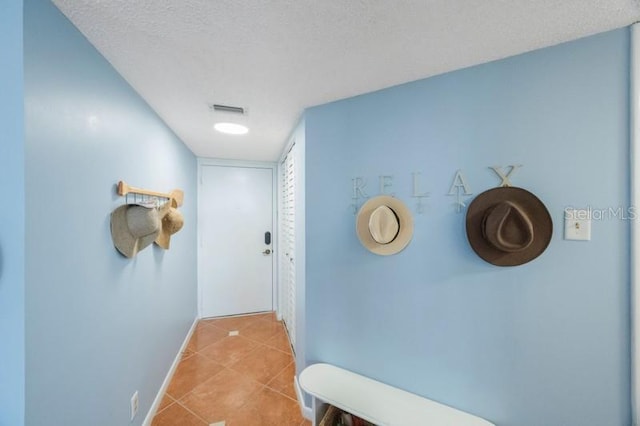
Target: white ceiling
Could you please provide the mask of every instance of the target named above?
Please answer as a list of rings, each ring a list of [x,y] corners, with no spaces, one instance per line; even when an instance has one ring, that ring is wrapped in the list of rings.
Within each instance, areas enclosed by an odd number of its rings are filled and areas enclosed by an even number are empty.
[[[289,134],[305,108],[501,58],[631,24],[640,18],[640,0],[240,0],[52,0],[139,93],[196,155],[206,157],[270,161],[277,160]],[[213,130],[214,114],[209,111],[210,102],[247,108],[250,133],[242,136],[226,136]]]

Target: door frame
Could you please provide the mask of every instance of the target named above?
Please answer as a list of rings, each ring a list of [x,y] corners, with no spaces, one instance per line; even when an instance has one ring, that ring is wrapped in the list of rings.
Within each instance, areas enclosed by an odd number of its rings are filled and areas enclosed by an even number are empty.
[[[630,226],[630,311],[631,315],[630,328],[631,368],[631,400],[632,424],[636,425],[640,420],[640,217],[636,216],[631,217]],[[629,100],[630,116],[629,122],[630,194],[630,206],[637,206],[640,201],[640,121],[637,117],[640,107],[640,23],[633,23],[630,28],[630,96]]]
[[[203,285],[201,281],[200,265],[202,261],[201,256],[201,249],[203,245],[202,234],[200,233],[202,217],[200,217],[202,194],[202,186],[203,182],[202,171],[204,167],[224,167],[247,168],[255,168],[270,169],[272,178],[271,186],[272,190],[272,245],[271,249],[273,254],[271,258],[272,262],[272,304],[273,310],[279,312],[280,308],[279,304],[278,273],[278,234],[277,230],[278,218],[278,200],[277,196],[278,170],[277,163],[252,161],[227,160],[223,159],[203,158],[197,158],[197,269],[197,312],[198,318],[202,318],[202,291]]]

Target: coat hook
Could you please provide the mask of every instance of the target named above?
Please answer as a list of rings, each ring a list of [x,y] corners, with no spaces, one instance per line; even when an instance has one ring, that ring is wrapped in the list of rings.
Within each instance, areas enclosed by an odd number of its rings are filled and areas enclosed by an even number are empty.
[[[157,197],[165,198],[176,208],[183,205],[184,193],[181,189],[175,189],[167,193],[158,192],[134,187],[129,185],[123,181],[119,181],[117,185],[117,193],[122,196],[125,196],[130,193],[134,194],[144,194],[150,197],[156,197],[156,198],[148,198],[148,202],[154,202],[161,203],[161,201],[156,199]],[[137,203],[137,198],[135,200]]]

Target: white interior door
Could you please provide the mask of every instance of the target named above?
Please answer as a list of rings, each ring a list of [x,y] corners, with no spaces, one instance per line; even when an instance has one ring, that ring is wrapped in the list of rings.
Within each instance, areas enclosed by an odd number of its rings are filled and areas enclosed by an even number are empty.
[[[273,233],[273,169],[267,168],[202,165],[199,199],[199,231],[201,240],[199,254],[199,281],[201,317],[208,317],[266,311],[273,310],[273,246],[265,242],[265,232]]]

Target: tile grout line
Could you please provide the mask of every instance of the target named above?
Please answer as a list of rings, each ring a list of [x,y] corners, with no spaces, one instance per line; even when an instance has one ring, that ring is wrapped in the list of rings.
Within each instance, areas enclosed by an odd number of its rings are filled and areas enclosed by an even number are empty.
[[[249,378],[265,386],[269,383],[284,371],[291,363],[290,361],[290,363],[280,370],[264,384],[253,377],[244,372],[243,372],[231,367],[225,367],[230,370]],[[256,348],[256,349],[251,351],[245,358],[248,356],[259,349],[260,348]],[[243,358],[242,359],[235,362],[234,363],[240,362]]]
[[[295,361],[292,361],[288,364],[277,374],[267,383],[267,386],[276,379],[279,375],[283,373],[285,369],[289,368],[290,365],[295,363]]]
[[[270,340],[278,334],[278,332],[275,333],[271,335],[263,342],[247,336],[243,335],[241,331],[237,330],[241,332],[236,336],[228,336],[231,337],[241,337],[245,339],[247,339],[253,342],[262,344],[269,347],[277,350],[281,352],[288,353],[285,351],[281,350],[281,349],[271,345],[267,344],[266,342]],[[287,334],[287,338],[288,340],[288,336]],[[292,352],[289,350],[288,352]],[[213,344],[217,342],[212,343]],[[284,330],[284,325],[283,328]]]
[[[201,383],[196,385],[192,388],[179,399],[173,398],[170,394],[169,396],[180,406],[193,415],[198,419],[202,421],[207,425],[211,424],[194,412],[181,402],[181,399],[183,399],[194,392],[192,391],[197,387],[213,378],[218,375],[224,370],[225,366],[214,361],[202,354],[200,354],[197,350],[193,352],[192,356],[197,354],[215,363],[223,368]]]
[[[293,402],[297,404],[298,404],[298,400],[296,399],[291,398],[290,396],[283,393],[267,385],[264,387],[278,394],[287,398]]]
[[[278,393],[292,400],[297,403],[298,403],[297,396],[296,398],[292,398],[288,395],[270,386],[269,386],[285,369],[289,368],[290,365],[294,364],[295,367],[295,361],[293,361],[289,364],[281,371],[270,380],[265,386],[266,387],[273,391]]]
[[[168,398],[170,399],[170,403],[168,404],[163,408],[159,410],[155,413],[154,417],[168,408],[176,402],[178,402],[166,392],[165,391],[163,398]]]
[[[222,369],[212,375],[202,382],[197,384],[187,391],[184,395],[179,398],[174,397],[167,392],[164,393],[167,395],[173,400],[182,406],[184,405],[180,403],[180,399],[182,399],[191,393],[197,387],[213,378],[218,375],[226,368],[224,365],[217,363],[204,355],[194,352],[193,356],[194,355],[199,355],[216,364],[219,366],[223,367]]]
[[[298,404],[298,401],[293,399],[290,397],[272,388],[267,385],[262,385],[262,387],[258,389],[249,395],[242,405],[241,405],[236,409],[239,410],[243,408],[247,403],[251,402],[249,398],[257,394],[262,391],[267,390],[277,393],[277,394],[286,398],[290,400],[296,404]],[[304,423],[304,419],[303,422],[301,423]]]
[[[293,355],[290,350],[288,351],[284,351],[281,349],[277,347],[269,345],[265,343],[265,345],[266,345],[281,352],[288,354],[292,356],[293,356]]]
[[[218,343],[223,340],[227,337],[240,337],[245,340],[248,340],[255,343],[259,343],[259,342],[243,336],[239,334],[240,335],[230,336],[226,336],[204,347],[197,351],[199,352],[213,345]],[[200,355],[207,356],[203,354],[202,354]]]
[[[156,412],[154,416],[154,419],[161,413],[163,412],[172,406],[172,405],[176,404],[176,401],[172,399],[172,402],[162,409]]]
[[[208,319],[200,319],[199,322],[201,322],[208,326],[213,326],[220,329],[224,329],[222,327],[214,325],[216,321],[222,321],[226,319],[245,318],[250,319],[249,324],[253,325],[252,324],[258,321],[266,322],[282,322],[275,319],[275,321],[271,318],[267,319],[261,318],[258,317],[265,314],[251,314],[249,315],[230,316]],[[255,319],[250,317],[255,316]]]
[[[195,387],[184,395],[183,395],[181,399],[174,399],[175,403],[176,403],[192,414],[193,414],[199,419],[205,421],[206,425],[210,425],[210,422],[209,422],[197,414],[186,406],[181,400],[192,394],[194,389],[204,383],[210,380],[223,371],[221,371],[212,376],[211,377]],[[244,375],[242,376],[250,379],[254,382],[260,386],[253,392],[248,395],[247,398],[237,409],[239,409],[246,404],[249,400],[249,398],[265,388],[267,386],[260,382],[250,377]],[[242,373],[229,369],[239,374],[243,374]]]
[[[233,362],[228,366],[202,353],[208,347],[224,339],[225,336],[210,344],[196,350],[189,351],[190,353],[186,356],[187,351],[183,352],[181,362],[194,356],[198,355],[222,367],[223,368],[201,383],[196,385],[178,399],[167,393],[164,395],[170,399],[169,404],[156,414],[157,415],[173,405],[177,404],[185,410],[207,425],[210,425],[207,421],[190,409],[181,401],[193,394],[194,389],[204,383],[214,378],[226,369],[242,375],[259,385],[255,392],[251,393],[237,409],[239,410],[251,401],[251,397],[262,391],[268,390],[288,399],[286,400],[298,403],[297,398],[292,398],[288,395],[270,386],[274,381],[280,375],[295,362],[293,352],[290,348],[286,351],[281,350],[281,348],[266,343],[276,337],[280,332],[284,332],[288,342],[289,339],[286,327],[282,321],[275,320],[273,314],[255,314],[255,318],[253,318],[246,324],[242,325],[242,328],[249,328],[255,325],[260,321],[265,324],[276,324],[278,331],[270,335],[263,341],[248,337],[241,334],[237,337],[242,337],[256,346],[241,357]],[[290,362],[268,379],[266,383],[257,380],[252,376],[231,367],[258,351],[257,350],[272,349],[291,358]],[[214,324],[215,320],[200,319],[198,323],[203,322],[203,326],[210,327],[228,333],[227,329]],[[227,318],[249,318],[254,315],[242,315]],[[302,422],[299,426],[305,425],[304,418]]]
[[[240,335],[237,337],[242,337],[253,342],[257,343],[257,347],[248,352],[244,356],[237,360],[231,364],[236,364],[249,356],[258,350],[262,346],[273,349],[281,353],[283,353],[291,357],[292,361],[280,370],[262,386],[268,387],[268,383],[270,383],[286,369],[290,364],[295,362],[295,360],[292,353],[287,353],[264,343],[251,338]],[[227,368],[246,377],[248,377],[257,382],[263,384],[252,377],[243,372],[233,368],[230,366],[224,366]],[[281,321],[278,321],[279,324],[283,329],[284,332],[284,326]],[[277,332],[268,338],[269,339],[277,334]],[[207,356],[200,354],[203,356]]]
[[[181,400],[176,400],[176,403],[179,405],[188,412],[193,415],[198,419],[202,421],[207,425],[211,424],[210,423],[201,417],[186,406],[179,401]],[[189,392],[183,396],[183,398],[190,394],[192,392],[191,391]]]
[[[228,332],[230,331],[226,329],[219,326],[217,326],[214,324],[208,324],[202,320],[200,320],[199,323],[203,323],[204,326],[211,328],[211,327],[224,332]]]
[[[226,368],[255,380],[255,379],[247,374],[230,367],[232,365],[238,363],[258,350],[262,346],[276,350],[291,357],[292,361],[281,370],[278,371],[264,386],[271,382],[287,368],[288,368],[291,363],[295,363],[295,359],[293,359],[293,354],[290,352],[288,353],[277,348],[271,346],[263,342],[258,341],[249,337],[246,337],[241,334],[237,336],[228,336],[231,337],[241,337],[257,344],[255,348],[249,351],[242,357],[232,362],[229,366],[222,364],[206,355],[199,352],[222,340],[221,339],[195,351],[191,356],[195,354],[202,356],[211,361]],[[285,326],[279,320],[278,323],[286,334]],[[276,332],[266,340],[268,340],[277,334]],[[218,372],[212,377],[220,373]],[[255,381],[257,382],[262,384],[261,382]]]
[[[262,385],[261,383],[261,387],[257,389],[249,395],[246,398],[241,405],[236,408],[237,411],[241,410],[244,406],[248,404],[251,400],[250,398],[262,391],[266,388],[266,385]],[[260,382],[255,381],[258,383]]]
[[[255,347],[247,352],[245,355],[238,359],[233,361],[231,364],[235,364],[241,361],[250,355],[259,348]],[[216,363],[216,361],[204,354],[199,354],[202,356],[206,357],[206,358],[211,360]],[[227,368],[231,369],[230,366],[227,366],[218,362],[217,363],[220,365],[222,365]],[[206,347],[211,346],[210,344]],[[246,340],[251,340],[249,339],[248,339]],[[254,341],[253,341],[251,342],[256,342]]]

